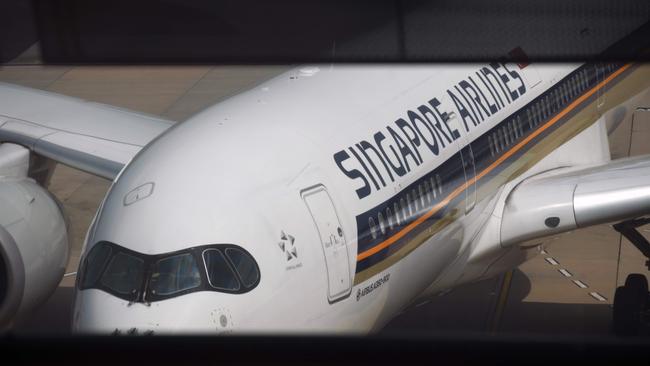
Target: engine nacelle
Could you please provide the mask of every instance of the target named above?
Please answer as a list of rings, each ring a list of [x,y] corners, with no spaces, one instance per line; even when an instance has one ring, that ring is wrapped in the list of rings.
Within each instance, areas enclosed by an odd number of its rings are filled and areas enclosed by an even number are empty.
[[[66,222],[61,207],[50,193],[30,178],[14,178],[0,177],[0,329],[22,317],[47,300],[57,287],[63,276],[69,256],[69,248]]]

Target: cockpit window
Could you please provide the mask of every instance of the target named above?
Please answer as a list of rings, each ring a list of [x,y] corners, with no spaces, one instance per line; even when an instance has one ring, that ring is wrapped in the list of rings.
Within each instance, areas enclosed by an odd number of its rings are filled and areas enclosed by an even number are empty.
[[[203,256],[208,277],[210,284],[215,288],[230,291],[237,291],[240,289],[240,285],[235,274],[223,255],[220,250],[214,249],[209,249],[204,251]]]
[[[126,301],[148,303],[199,291],[227,292],[233,294],[239,294],[251,291],[259,284],[261,276],[256,260],[245,249],[233,244],[216,244],[193,247],[175,252],[151,255],[136,252],[110,242],[103,241],[97,243],[86,256],[77,282],[81,290],[95,288],[109,293]]]
[[[234,248],[227,248],[225,251],[228,258],[232,263],[243,283],[247,288],[252,286],[259,280],[259,272],[256,264],[252,257],[240,249]]]
[[[86,264],[84,268],[83,281],[81,286],[85,288],[90,286],[98,280],[107,263],[111,253],[111,247],[102,243],[100,243],[93,247],[87,257]]]
[[[194,257],[190,252],[161,259],[155,262],[151,275],[150,286],[151,293],[155,295],[170,295],[201,286],[201,277],[198,266]]]
[[[101,279],[102,284],[118,293],[126,295],[136,293],[139,289],[142,282],[144,267],[144,260],[120,251],[112,258]]]

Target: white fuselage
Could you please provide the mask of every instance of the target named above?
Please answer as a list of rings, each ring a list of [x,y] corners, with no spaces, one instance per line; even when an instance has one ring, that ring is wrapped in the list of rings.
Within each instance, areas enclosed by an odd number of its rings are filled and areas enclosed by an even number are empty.
[[[82,262],[96,243],[107,242],[145,256],[158,256],[199,246],[234,244],[248,251],[259,267],[259,283],[246,292],[194,291],[153,302],[144,295],[133,302],[92,286],[76,292],[72,329],[79,332],[125,332],[135,327],[139,332],[362,332],[375,331],[415,300],[465,282],[474,281],[520,264],[528,256],[521,248],[501,247],[499,215],[510,188],[530,175],[559,167],[609,160],[606,134],[599,120],[602,94],[599,88],[620,66],[599,69],[585,65],[494,65],[327,66],[294,69],[208,109],[169,130],[139,153],[115,180],[88,233]],[[552,138],[552,132],[576,122],[585,125],[567,140]],[[86,268],[81,264],[79,282],[84,280]]]

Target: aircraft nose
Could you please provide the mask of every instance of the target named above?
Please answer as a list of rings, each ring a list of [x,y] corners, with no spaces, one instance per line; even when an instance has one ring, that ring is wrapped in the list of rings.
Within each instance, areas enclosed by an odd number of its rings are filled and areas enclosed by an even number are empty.
[[[199,292],[172,299],[150,303],[131,303],[95,289],[88,290],[78,291],[73,316],[73,332],[87,334],[116,335],[145,335],[182,333],[187,334],[219,334],[234,332],[233,312],[211,293]]]

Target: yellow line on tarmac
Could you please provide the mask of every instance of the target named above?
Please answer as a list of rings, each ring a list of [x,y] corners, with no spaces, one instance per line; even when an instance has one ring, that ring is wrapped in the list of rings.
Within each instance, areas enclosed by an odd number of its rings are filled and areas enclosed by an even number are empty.
[[[511,271],[506,272],[501,283],[499,291],[499,296],[496,308],[492,318],[489,331],[494,334],[498,331],[503,313],[508,297],[511,286],[513,274],[513,270],[509,270]]]

